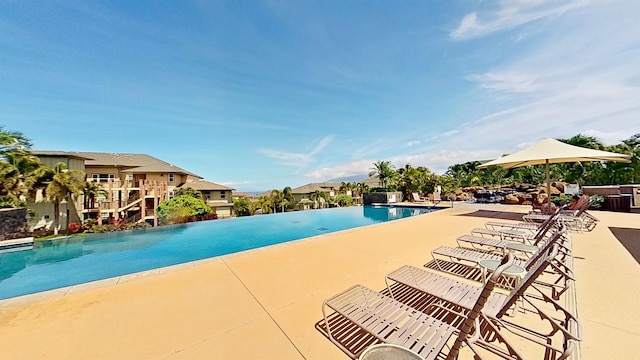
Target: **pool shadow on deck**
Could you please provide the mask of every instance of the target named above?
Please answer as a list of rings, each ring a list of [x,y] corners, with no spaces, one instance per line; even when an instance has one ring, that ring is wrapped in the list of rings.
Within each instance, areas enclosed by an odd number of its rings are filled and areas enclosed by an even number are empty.
[[[500,219],[514,221],[522,221],[523,213],[510,212],[506,211],[484,210],[477,210],[470,213],[459,214],[455,216],[464,216],[481,217],[495,219]]]
[[[609,227],[609,230],[633,257],[640,265],[640,229],[634,228],[627,228]]]

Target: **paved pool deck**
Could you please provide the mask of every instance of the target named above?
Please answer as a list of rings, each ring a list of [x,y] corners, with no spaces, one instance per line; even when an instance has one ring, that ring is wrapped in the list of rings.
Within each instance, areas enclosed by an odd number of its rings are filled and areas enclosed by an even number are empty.
[[[322,318],[321,305],[324,300],[356,283],[378,290],[385,289],[384,275],[406,263],[420,267],[431,259],[430,250],[441,245],[455,245],[455,238],[492,219],[516,219],[529,209],[522,206],[468,204],[457,204],[451,208],[416,217],[344,231],[186,264],[13,299],[0,300],[0,358],[5,359],[322,359],[349,359],[314,327]],[[604,212],[591,212],[601,220],[594,232],[573,234],[573,247],[578,314],[583,326],[583,340],[580,345],[580,359],[639,359],[640,353],[636,348],[640,338],[640,214]]]

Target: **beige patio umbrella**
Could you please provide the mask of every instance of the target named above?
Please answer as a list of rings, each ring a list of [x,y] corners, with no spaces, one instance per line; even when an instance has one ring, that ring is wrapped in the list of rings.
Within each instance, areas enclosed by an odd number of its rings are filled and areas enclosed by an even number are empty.
[[[479,168],[484,168],[496,165],[506,169],[532,165],[546,164],[546,172],[547,194],[549,197],[551,184],[550,177],[550,164],[555,163],[580,162],[607,161],[626,162],[630,162],[630,156],[622,154],[585,148],[567,144],[551,138],[546,138],[537,142],[530,146],[516,152],[480,165]],[[549,209],[552,203],[549,201]]]

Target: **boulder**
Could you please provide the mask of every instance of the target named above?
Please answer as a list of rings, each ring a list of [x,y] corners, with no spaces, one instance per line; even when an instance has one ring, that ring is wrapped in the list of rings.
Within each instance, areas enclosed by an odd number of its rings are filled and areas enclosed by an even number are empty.
[[[553,188],[555,188],[561,192],[559,193],[564,193],[565,187],[566,184],[562,182],[553,182],[552,185]],[[553,194],[553,190],[552,188],[552,192]]]
[[[512,194],[509,194],[505,196],[504,203],[507,204],[520,204],[520,200],[519,199],[516,195]]]
[[[543,192],[541,194],[540,192],[535,200],[538,204],[542,204],[545,203],[545,202],[548,197],[548,195]]]

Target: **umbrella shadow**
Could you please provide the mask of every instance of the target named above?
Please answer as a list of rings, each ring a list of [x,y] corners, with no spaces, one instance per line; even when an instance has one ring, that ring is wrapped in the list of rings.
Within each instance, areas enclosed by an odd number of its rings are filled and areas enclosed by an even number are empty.
[[[517,221],[522,221],[522,213],[502,211],[488,210],[477,210],[470,213],[459,214],[456,216],[463,216],[482,217],[487,218],[508,220]]]
[[[627,228],[609,227],[610,231],[625,248],[634,258],[640,265],[640,229],[634,228]]]

